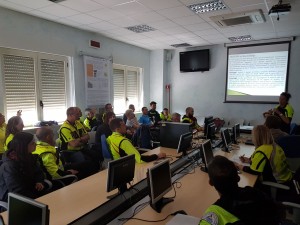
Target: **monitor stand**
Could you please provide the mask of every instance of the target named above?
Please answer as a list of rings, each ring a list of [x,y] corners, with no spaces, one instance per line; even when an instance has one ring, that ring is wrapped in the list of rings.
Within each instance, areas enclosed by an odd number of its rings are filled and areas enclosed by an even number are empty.
[[[150,205],[156,212],[160,213],[162,209],[165,205],[174,201],[174,199],[170,198],[165,198],[163,197],[154,204],[150,203]]]
[[[230,147],[227,147],[225,145],[222,149],[222,151],[229,153],[230,153]]]
[[[206,166],[202,166],[201,168],[200,166],[201,171],[208,173],[208,170]]]
[[[178,156],[175,157],[177,158],[182,158],[186,156],[187,156],[187,152],[188,151],[184,150],[182,151],[182,155]]]
[[[123,194],[124,192],[128,190],[127,185],[125,184],[123,185],[122,185],[118,188],[118,192],[114,194],[107,196],[107,199],[111,199],[119,195],[119,194]]]

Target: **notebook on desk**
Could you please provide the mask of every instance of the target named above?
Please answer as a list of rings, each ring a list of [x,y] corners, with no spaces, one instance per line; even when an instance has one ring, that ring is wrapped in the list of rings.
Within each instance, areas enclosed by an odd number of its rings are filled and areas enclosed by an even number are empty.
[[[177,214],[167,223],[165,224],[168,225],[183,225],[181,224],[190,225],[198,225],[200,220],[201,219],[193,216],[181,214]]]

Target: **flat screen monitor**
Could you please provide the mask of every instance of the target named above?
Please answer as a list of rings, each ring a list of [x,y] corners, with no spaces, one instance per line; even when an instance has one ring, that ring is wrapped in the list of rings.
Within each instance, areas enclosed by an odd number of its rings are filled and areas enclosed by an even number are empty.
[[[150,188],[150,204],[152,208],[156,211],[160,213],[164,205],[174,200],[170,198],[164,198],[163,196],[167,193],[172,189],[172,185],[170,169],[169,160],[165,160],[148,169],[147,177],[148,181],[148,185]]]
[[[187,123],[167,122],[162,122],[160,126],[160,146],[164,147],[177,149],[179,141],[181,135],[192,131],[193,130],[191,124]]]
[[[180,138],[177,149],[177,153],[182,153],[183,157],[184,156],[188,153],[186,152],[191,149],[191,144],[193,136],[192,137],[192,132],[187,132],[189,133],[182,134],[180,137]]]
[[[216,129],[215,123],[210,123],[207,127],[207,132],[206,139],[211,139],[211,140],[215,139],[215,135]]]
[[[232,132],[233,136],[232,134],[233,138],[233,141],[236,145],[237,141],[237,140],[240,136],[240,124],[235,124],[232,128]]]
[[[209,71],[210,66],[209,53],[209,49],[203,49],[205,50],[200,50],[181,52],[179,53],[180,59],[180,72],[188,72],[205,71]]]
[[[131,182],[133,180],[135,171],[135,155],[133,154],[109,162],[108,164],[107,187],[107,192],[109,192],[115,189],[119,189],[119,193],[122,193],[127,190],[127,183]]]
[[[224,149],[225,151],[229,151],[229,148],[232,143],[232,142],[229,130],[227,127],[226,129],[224,129],[221,133],[222,140],[224,145]]]
[[[204,167],[202,167],[202,170],[206,172],[208,171],[208,164],[212,161],[214,157],[212,149],[212,145],[210,140],[208,140],[204,142],[201,146],[201,151],[202,161],[204,165]]]
[[[205,117],[204,122],[204,136],[207,137],[207,131],[208,125],[214,122],[213,116],[207,116],[209,117]]]
[[[9,193],[8,196],[8,224],[11,225],[48,225],[49,223],[49,211],[48,206],[44,204],[18,194],[13,193]]]

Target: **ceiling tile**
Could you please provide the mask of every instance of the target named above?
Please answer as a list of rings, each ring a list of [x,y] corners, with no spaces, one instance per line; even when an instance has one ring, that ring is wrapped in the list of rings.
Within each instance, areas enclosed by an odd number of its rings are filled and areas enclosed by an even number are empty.
[[[128,15],[146,12],[150,11],[150,9],[139,3],[134,1],[132,1],[125,4],[123,4],[112,7],[112,9],[117,11],[125,15]]]
[[[104,6],[100,4],[90,0],[83,0],[85,1],[79,0],[73,0],[69,1],[63,1],[59,3],[59,4],[67,7],[71,9],[73,9],[80,12],[86,12],[93,11],[99,9],[104,8]]]
[[[108,33],[121,36],[131,35],[132,33],[133,32],[125,28],[121,28],[119,27],[116,29],[111,29],[107,31]]]
[[[80,27],[83,25],[80,23],[78,23],[72,20],[70,20],[66,18],[60,18],[54,21],[60,23],[67,25],[75,27]]]
[[[175,37],[181,40],[186,40],[192,38],[194,38],[199,37],[195,34],[190,32],[188,33],[184,33],[172,35]]]
[[[227,6],[230,8],[234,8],[241,7],[250,6],[259,4],[264,3],[264,0],[244,0],[240,1],[236,0],[223,0],[223,1],[226,5]]]
[[[197,15],[191,15],[193,16],[180,17],[172,19],[172,21],[180,25],[187,25],[200,23],[204,22],[206,22]]]
[[[62,17],[66,17],[78,14],[79,12],[68,8],[61,5],[55,4],[49,6],[41,8],[39,10],[45,13],[48,13],[55,16]]]
[[[149,22],[148,25],[157,29],[162,29],[163,32],[163,29],[173,27],[175,27],[179,25],[169,20],[161,20],[163,21],[153,22]]]
[[[162,37],[167,35],[163,32],[156,30],[154,31],[152,31],[143,33],[145,36],[153,38],[156,37]]]
[[[168,8],[177,7],[175,6],[180,6],[183,4],[176,0],[138,0],[140,3],[154,10],[158,10]]]
[[[2,7],[17,11],[22,12],[28,12],[32,10],[33,8],[26,7],[26,6],[10,2],[5,1],[1,0],[3,1],[0,1],[0,6],[2,6]]]
[[[28,14],[42,18],[52,20],[57,20],[59,17],[53,15],[47,14],[45,14],[45,13],[38,10],[33,10],[29,12],[28,13]]]
[[[109,22],[118,26],[123,27],[125,27],[137,25],[141,24],[137,21],[129,17],[124,16],[126,17],[121,17],[117,19],[115,19],[109,20]]]
[[[29,7],[33,9],[37,9],[39,8],[49,6],[49,5],[53,5],[55,3],[53,3],[48,0],[6,0],[9,2],[21,5],[28,7],[31,6]]]
[[[88,16],[90,15],[82,14],[77,14],[79,15],[75,15],[73,16],[67,17],[67,19],[72,20],[79,23],[84,24],[90,24],[94,23],[101,22],[101,20],[94,17]]]
[[[166,17],[171,19],[186,16],[191,16],[195,14],[185,6],[180,6],[178,7],[170,8],[159,10],[157,12],[162,15]]]
[[[187,30],[195,32],[193,31],[196,31],[210,29],[214,28],[208,23],[197,23],[199,24],[195,24],[184,26]]]
[[[96,10],[91,12],[88,12],[87,14],[103,20],[109,20],[116,19],[122,17],[124,17],[124,14],[121,13],[111,9],[107,8],[103,8],[103,9]]]
[[[132,2],[132,0],[93,0],[93,1],[101,4],[105,6],[111,7],[122,4],[125,4],[129,2]]]
[[[178,34],[185,33],[188,31],[182,27],[178,26],[178,27],[167,28],[163,30],[164,33],[169,34],[173,36],[174,34]]]
[[[104,21],[103,21],[99,23],[90,24],[87,26],[95,28],[98,30],[106,30],[115,29],[118,27],[108,22]]]
[[[138,21],[145,22],[145,23],[152,22],[160,21],[166,19],[166,18],[159,14],[153,11],[151,12],[141,13],[133,15],[130,15],[130,17]]]

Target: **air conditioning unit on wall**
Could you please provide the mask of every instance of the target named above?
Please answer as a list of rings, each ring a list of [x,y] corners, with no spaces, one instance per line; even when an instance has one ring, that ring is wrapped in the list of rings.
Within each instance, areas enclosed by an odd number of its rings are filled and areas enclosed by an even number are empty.
[[[248,24],[252,24],[263,23],[266,21],[264,16],[262,10],[258,9],[260,10],[243,11],[245,12],[233,13],[215,16],[210,17],[210,19],[216,23],[219,27],[224,27],[240,25]]]

